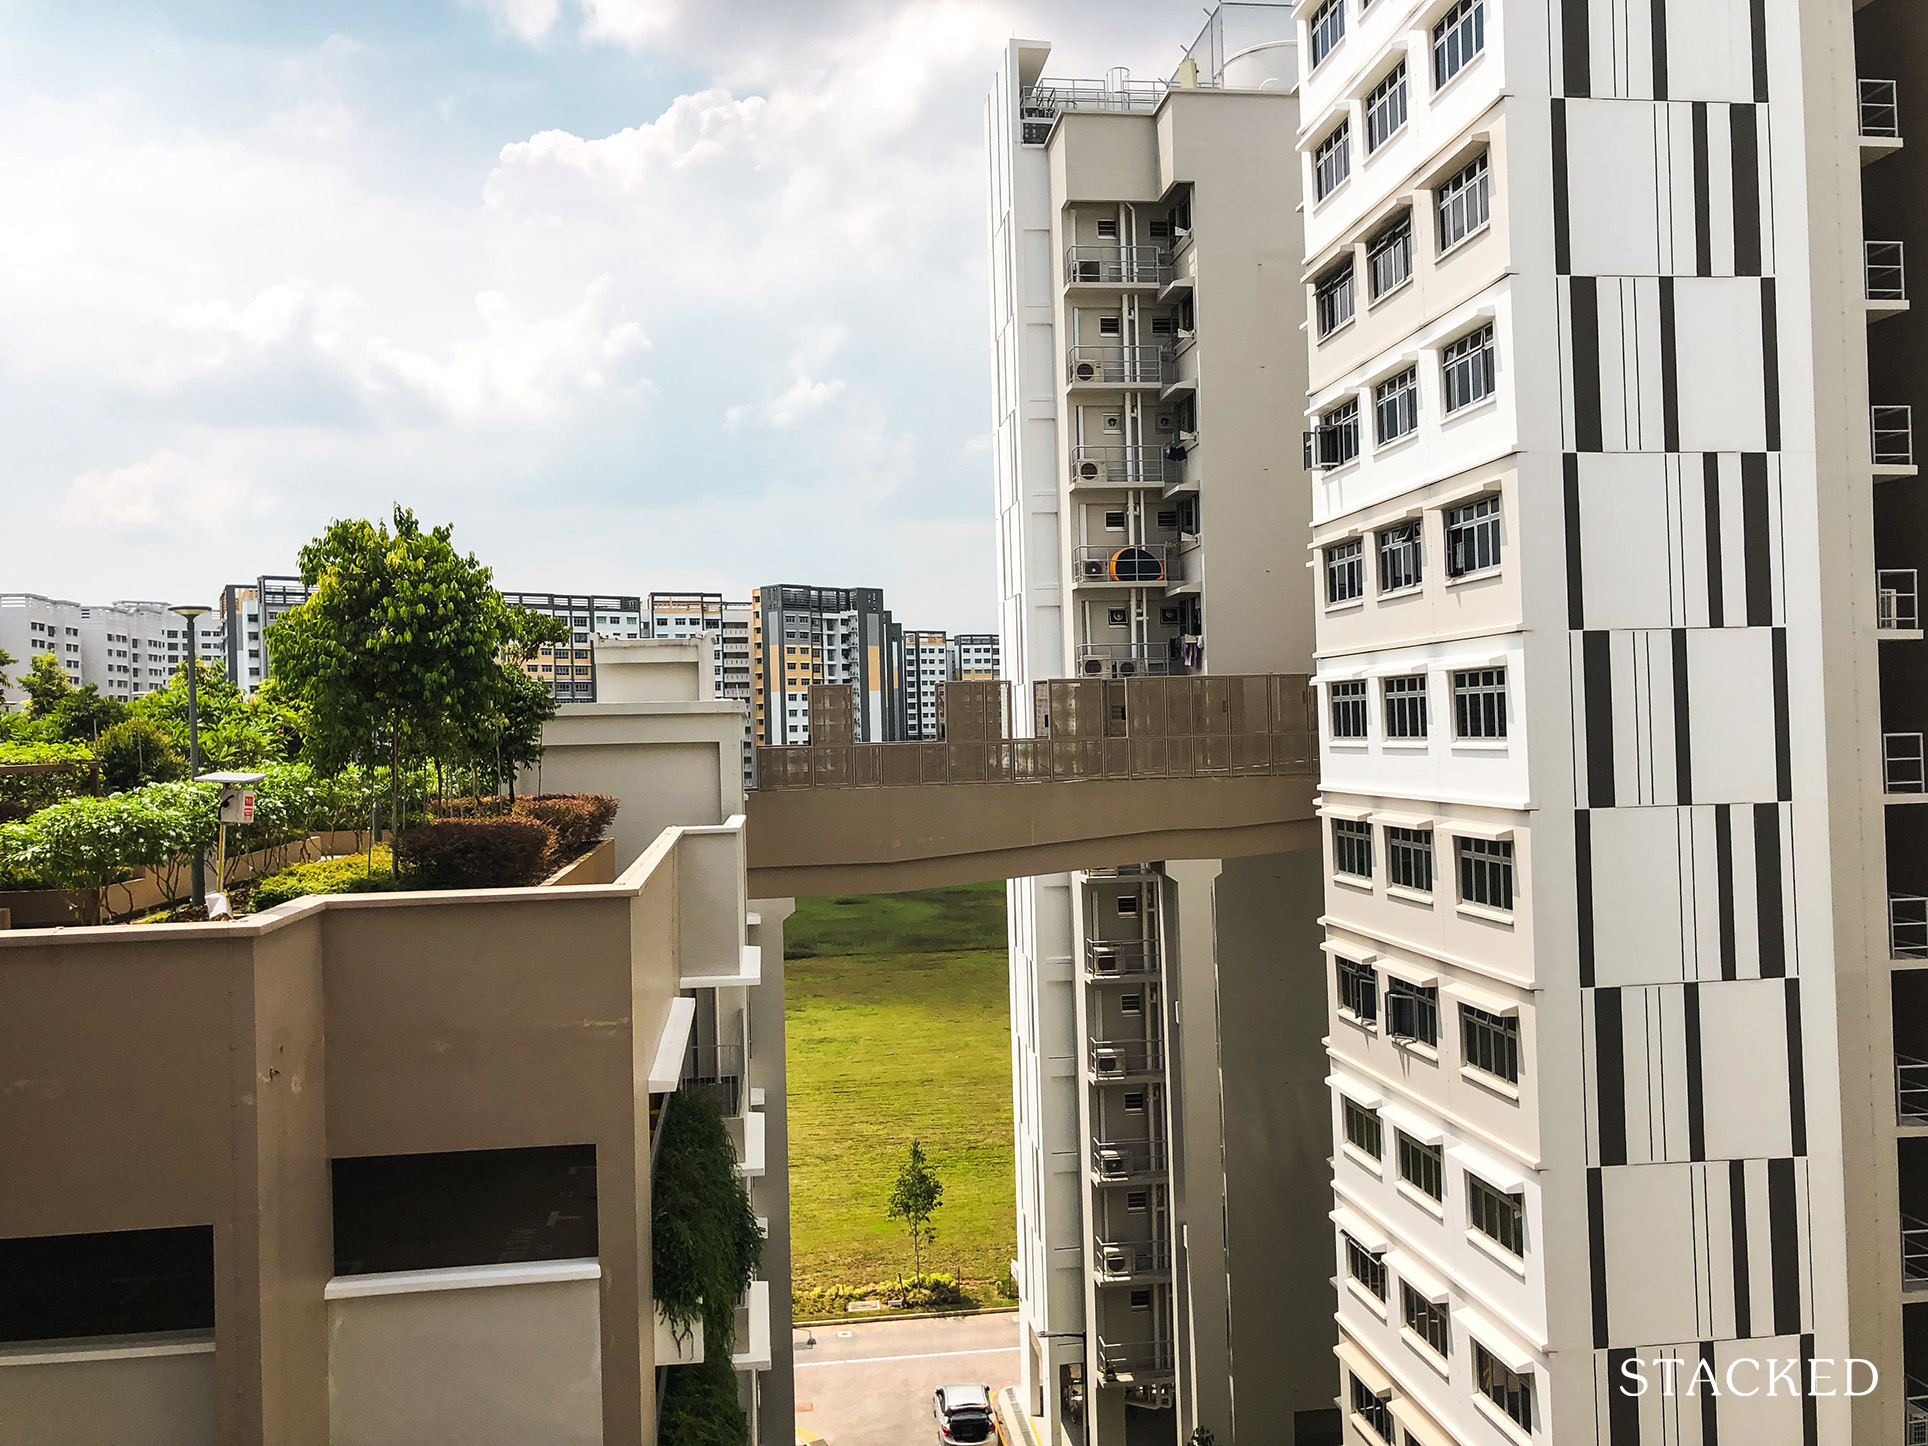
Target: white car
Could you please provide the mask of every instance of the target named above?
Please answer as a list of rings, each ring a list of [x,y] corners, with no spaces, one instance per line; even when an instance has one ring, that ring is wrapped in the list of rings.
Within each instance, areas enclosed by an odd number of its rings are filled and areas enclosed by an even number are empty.
[[[934,1415],[938,1423],[940,1443],[944,1446],[976,1446],[998,1440],[1000,1435],[987,1386],[972,1384],[953,1384],[938,1388],[934,1395]]]

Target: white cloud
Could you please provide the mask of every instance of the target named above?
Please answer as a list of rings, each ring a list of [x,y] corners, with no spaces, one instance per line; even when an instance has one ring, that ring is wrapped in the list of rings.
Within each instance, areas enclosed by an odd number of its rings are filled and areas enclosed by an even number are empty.
[[[152,541],[157,533],[174,534],[222,526],[224,518],[232,523],[261,508],[249,499],[245,480],[222,465],[203,464],[165,447],[143,460],[125,466],[87,471],[73,478],[61,507],[62,520],[85,528],[137,534]]]

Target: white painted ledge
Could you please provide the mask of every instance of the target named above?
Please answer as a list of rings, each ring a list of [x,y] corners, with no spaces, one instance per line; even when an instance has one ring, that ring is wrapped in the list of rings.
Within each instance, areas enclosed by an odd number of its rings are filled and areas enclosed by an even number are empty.
[[[74,1338],[58,1340],[11,1343],[0,1347],[0,1368],[210,1354],[216,1350],[213,1331],[179,1331],[144,1334]]]
[[[732,1355],[732,1364],[736,1370],[761,1371],[772,1369],[770,1285],[768,1281],[754,1280],[749,1285],[745,1298],[749,1322],[748,1340],[745,1349]]]
[[[752,1110],[740,1118],[742,1131],[739,1162],[737,1168],[739,1175],[747,1178],[764,1176],[766,1169],[766,1135],[767,1117],[764,1113]]]
[[[649,1071],[648,1088],[649,1093],[674,1092],[681,1080],[684,1062],[693,1025],[696,1000],[680,996],[670,1000],[670,1009]]]
[[[683,975],[680,980],[680,987],[686,989],[704,988],[755,987],[761,983],[761,946],[745,945],[740,947],[739,967],[736,973],[707,975]]]
[[[324,1299],[331,1300],[600,1279],[600,1265],[597,1259],[573,1259],[569,1260],[350,1275],[333,1277],[325,1287]]]

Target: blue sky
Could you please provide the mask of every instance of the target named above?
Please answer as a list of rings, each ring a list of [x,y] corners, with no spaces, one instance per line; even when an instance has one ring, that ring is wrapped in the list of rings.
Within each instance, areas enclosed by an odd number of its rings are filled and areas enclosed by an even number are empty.
[[[209,597],[222,583],[291,568],[299,545],[337,515],[381,515],[396,500],[444,522],[513,589],[748,588],[775,581],[882,586],[899,617],[913,626],[988,629],[994,622],[981,101],[1008,34],[1055,40],[1055,73],[1163,73],[1203,19],[1195,6],[1139,0],[914,0],[893,4],[814,0],[411,0],[407,3],[0,3],[0,356],[0,587],[88,600]]]

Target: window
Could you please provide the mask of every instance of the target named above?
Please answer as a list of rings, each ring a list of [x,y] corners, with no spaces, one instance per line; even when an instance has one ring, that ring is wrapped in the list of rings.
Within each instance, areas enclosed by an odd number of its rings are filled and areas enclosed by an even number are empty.
[[[1328,602],[1336,604],[1357,599],[1363,596],[1363,541],[1357,537],[1325,548]]]
[[[1150,1311],[1152,1302],[1152,1292],[1148,1289],[1136,1289],[1130,1292],[1130,1307],[1134,1310]]]
[[[1389,883],[1424,893],[1431,893],[1433,882],[1433,861],[1432,838],[1430,830],[1390,826],[1386,828]]]
[[[1373,1022],[1377,1020],[1377,974],[1371,967],[1340,957],[1334,957],[1340,1008],[1362,1021]],[[1371,1152],[1377,1157],[1379,1151],[1375,1147]]]
[[[1142,1212],[1148,1210],[1148,1203],[1149,1191],[1129,1191],[1126,1198],[1126,1207],[1129,1211]]]
[[[1466,1175],[1469,1214],[1473,1227],[1515,1255],[1524,1255],[1524,1215],[1522,1195],[1504,1193],[1468,1171]]]
[[[1506,911],[1512,910],[1514,885],[1513,844],[1506,841],[1492,841],[1474,838],[1460,838],[1457,842],[1461,901]]]
[[[1442,87],[1484,49],[1483,0],[1459,0],[1433,28],[1434,85],[1436,89]]]
[[[1452,576],[1464,576],[1498,566],[1501,561],[1500,502],[1499,497],[1486,497],[1447,511],[1446,534],[1448,570]]]
[[[1407,211],[1379,233],[1369,246],[1367,259],[1370,295],[1375,301],[1406,283],[1412,276],[1413,262],[1411,212]]]
[[[1532,1382],[1530,1376],[1515,1372],[1507,1367],[1476,1341],[1474,1345],[1474,1364],[1476,1380],[1480,1391],[1524,1431],[1532,1432]]]
[[[1397,1162],[1400,1180],[1410,1184],[1434,1201],[1443,1201],[1443,1148],[1438,1145],[1421,1142],[1400,1130],[1397,1134]]]
[[[1120,336],[1122,327],[1121,317],[1115,316],[1104,316],[1099,318],[1099,330],[1101,336]]]
[[[1520,1079],[1518,1021],[1516,1017],[1496,1015],[1469,1005],[1460,1005],[1463,1061],[1471,1067],[1514,1084]]]
[[[1125,1111],[1129,1113],[1143,1113],[1145,1109],[1145,1093],[1141,1091],[1125,1092],[1123,1099]]]
[[[1310,29],[1312,62],[1315,67],[1324,59],[1344,36],[1346,23],[1344,0],[1329,0],[1311,16]]]
[[[1375,385],[1374,390],[1375,434],[1378,443],[1384,445],[1416,430],[1418,399],[1416,366]]]
[[[1315,149],[1315,197],[1322,201],[1350,175],[1349,119],[1341,122]]]
[[[1422,575],[1422,533],[1420,520],[1414,519],[1378,533],[1380,592],[1390,592],[1418,586]]]
[[[1370,878],[1372,873],[1372,826],[1364,821],[1333,819],[1332,824],[1335,870],[1340,873],[1362,878]]]
[[[1450,1357],[1450,1332],[1448,1307],[1435,1303],[1419,1293],[1408,1283],[1402,1280],[1401,1285],[1402,1319],[1406,1328],[1425,1342],[1442,1359]]]
[[[1391,1443],[1394,1439],[1395,1426],[1388,1404],[1376,1395],[1366,1383],[1353,1374],[1351,1381],[1351,1402],[1354,1412],[1381,1440]]]
[[[1099,239],[1117,240],[1119,234],[1118,223],[1115,219],[1101,219],[1096,222],[1096,234]]]
[[[1319,337],[1323,339],[1353,319],[1355,307],[1354,266],[1349,256],[1341,266],[1329,272],[1315,284],[1315,310]]]
[[[1363,739],[1367,737],[1367,715],[1366,684],[1364,680],[1337,681],[1328,685],[1332,738],[1337,739]]]
[[[1507,738],[1506,697],[1506,671],[1503,667],[1454,671],[1452,675],[1456,737],[1468,740],[1494,740]]]
[[[1385,735],[1388,739],[1423,739],[1428,736],[1427,681],[1423,675],[1386,679],[1383,684]]]
[[[1485,226],[1489,218],[1489,167],[1487,153],[1482,153],[1438,189],[1437,198],[1441,252],[1445,253]]]
[[[1123,510],[1113,510],[1104,512],[1104,525],[1107,530],[1118,531],[1125,530],[1127,523],[1127,513]]]
[[[1365,106],[1366,147],[1369,154],[1375,151],[1405,124],[1407,117],[1407,67],[1403,58],[1368,96]]]
[[[1386,1269],[1383,1260],[1369,1251],[1347,1233],[1344,1237],[1348,1275],[1362,1285],[1374,1298],[1385,1301],[1387,1288]]]
[[[1139,901],[1137,895],[1121,895],[1116,901],[1116,909],[1119,916],[1136,917],[1139,912]]]
[[[1389,975],[1386,991],[1388,1037],[1416,1041],[1431,1046],[1436,1045],[1438,1038],[1438,996],[1436,986],[1419,986]]]
[[[1346,1142],[1375,1161],[1383,1157],[1382,1123],[1376,1113],[1361,1106],[1347,1098],[1343,1102],[1343,1118]]]
[[[1489,325],[1448,345],[1442,352],[1444,410],[1449,414],[1483,399],[1494,392],[1494,363],[1493,328]]]
[[[1307,464],[1323,470],[1331,470],[1345,465],[1356,458],[1360,450],[1359,405],[1355,396],[1324,413],[1314,434],[1317,446]]]
[[[1128,1014],[1143,1014],[1143,993],[1132,992],[1122,996],[1120,1002],[1121,1013]]]

